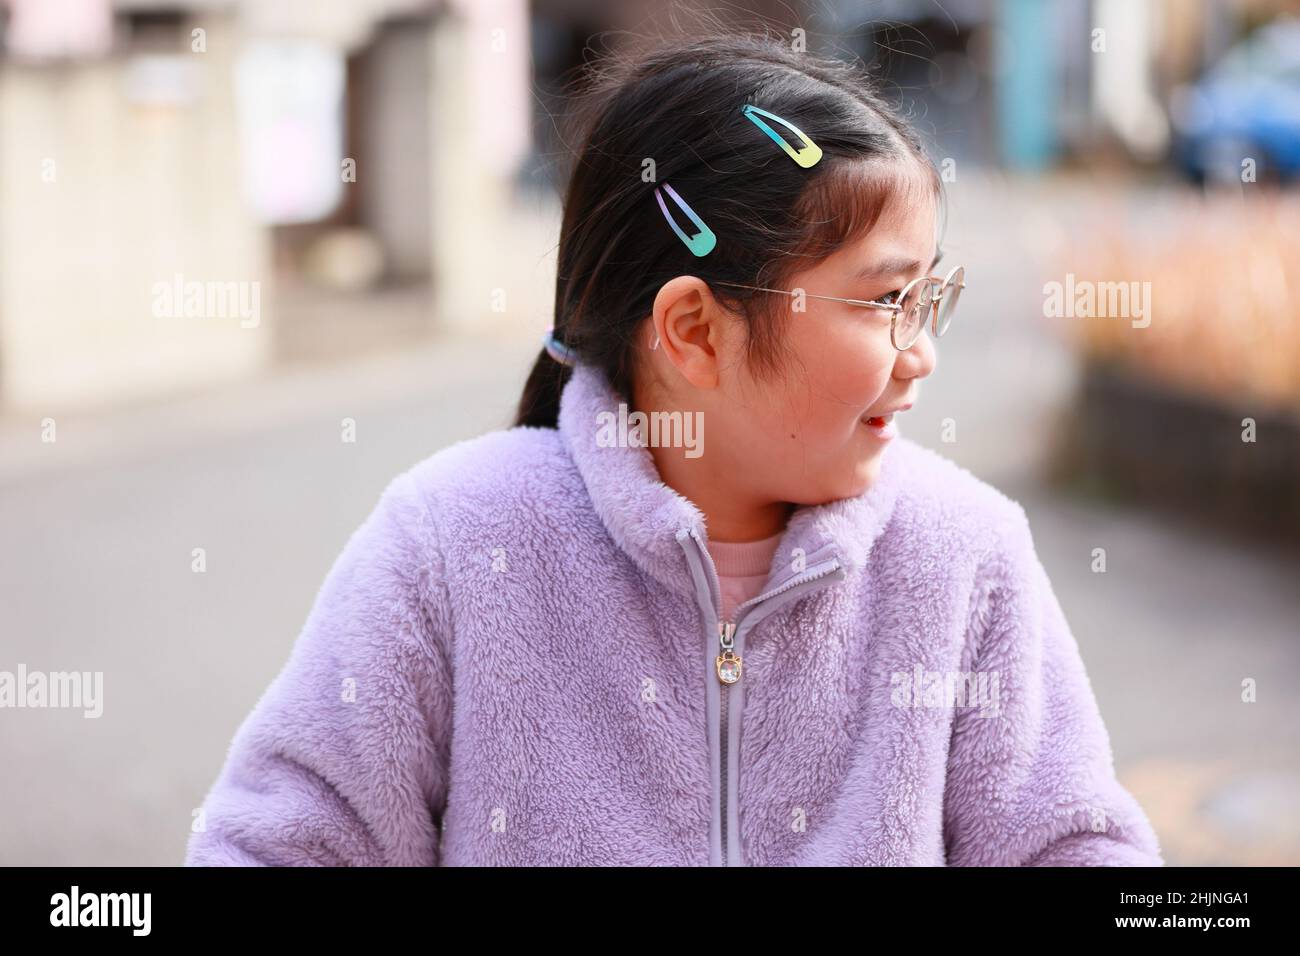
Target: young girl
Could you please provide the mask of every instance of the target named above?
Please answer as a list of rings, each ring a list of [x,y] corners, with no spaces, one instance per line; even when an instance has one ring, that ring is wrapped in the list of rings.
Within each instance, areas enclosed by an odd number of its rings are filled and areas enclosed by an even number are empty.
[[[538,865],[1160,865],[1156,838],[1139,805],[1115,780],[1109,741],[1071,632],[1038,558],[1022,508],[954,463],[900,435],[896,418],[916,401],[966,280],[962,269],[938,266],[939,181],[914,134],[853,69],[755,37],[673,44],[611,71],[593,102],[564,202],[553,329],[526,385],[516,426],[444,449],[395,479],[333,566],[286,665],[240,728],[186,853],[189,864]]]

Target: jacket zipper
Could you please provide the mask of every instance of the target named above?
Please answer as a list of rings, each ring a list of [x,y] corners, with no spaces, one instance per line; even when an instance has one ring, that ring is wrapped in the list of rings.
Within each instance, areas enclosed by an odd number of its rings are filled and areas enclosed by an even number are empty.
[[[729,846],[728,820],[729,776],[728,770],[729,736],[730,682],[721,679],[719,691],[719,780],[717,784],[719,789],[721,855],[724,866],[728,858]],[[720,642],[723,652],[715,664],[721,675],[724,657],[732,652],[736,625],[734,620],[719,622]],[[741,658],[736,657],[734,662],[735,674],[733,682],[740,677]]]
[[[836,558],[827,559],[778,587],[749,599],[736,607],[730,620],[721,620],[721,589],[716,567],[708,550],[695,531],[691,530],[688,535],[695,542],[697,555],[708,569],[708,580],[714,617],[716,621],[720,652],[715,662],[715,669],[719,682],[719,773],[716,781],[719,797],[719,821],[721,865],[731,866],[731,840],[739,835],[730,833],[731,785],[733,776],[738,780],[738,775],[730,765],[731,689],[743,677],[743,637],[750,627],[795,596],[791,592],[796,590],[800,593],[820,587],[829,582],[821,580],[840,571],[841,565]],[[766,605],[764,612],[747,625],[744,620],[758,605]],[[735,856],[739,862],[741,858],[738,848]],[[781,600],[769,603],[779,596]]]

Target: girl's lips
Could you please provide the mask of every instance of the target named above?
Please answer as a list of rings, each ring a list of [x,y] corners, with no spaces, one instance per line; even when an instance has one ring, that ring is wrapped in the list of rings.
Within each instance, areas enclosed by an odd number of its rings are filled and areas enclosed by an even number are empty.
[[[896,436],[897,431],[893,421],[894,415],[892,413],[882,416],[865,416],[860,420],[867,430],[879,438],[887,440]]]

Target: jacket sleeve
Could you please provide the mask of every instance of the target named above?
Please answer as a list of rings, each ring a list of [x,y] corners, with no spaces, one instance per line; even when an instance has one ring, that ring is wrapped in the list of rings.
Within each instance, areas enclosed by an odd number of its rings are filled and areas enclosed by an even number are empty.
[[[944,831],[948,865],[1007,866],[1159,866],[1163,863],[1154,831],[1137,802],[1116,780],[1109,739],[1074,638],[1036,551],[1023,510],[1018,505],[1003,546],[998,548],[972,615],[973,647],[967,649],[974,673],[985,675],[986,687],[996,688],[996,707],[958,707],[953,723],[944,801]]]
[[[207,797],[187,846],[185,865],[439,865],[440,819],[446,796],[452,684],[445,635],[448,630],[432,522],[408,473],[391,482],[371,515],[352,536],[327,575],[287,661],[237,731],[220,774]]]

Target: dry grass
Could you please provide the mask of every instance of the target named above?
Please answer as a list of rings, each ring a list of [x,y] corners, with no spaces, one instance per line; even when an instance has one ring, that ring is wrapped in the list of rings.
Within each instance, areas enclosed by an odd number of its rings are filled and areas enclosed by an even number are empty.
[[[1213,196],[1184,203],[1173,212],[1173,227],[1156,238],[1126,228],[1107,233],[1070,252],[1070,264],[1078,280],[1150,282],[1152,321],[1144,328],[1114,317],[1083,318],[1073,325],[1080,348],[1089,359],[1114,363],[1130,371],[1187,390],[1236,404],[1251,400],[1300,413],[1300,195],[1269,191],[1243,198],[1240,194]]]

